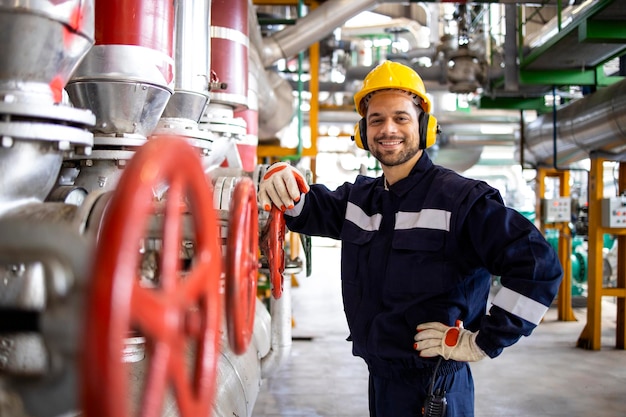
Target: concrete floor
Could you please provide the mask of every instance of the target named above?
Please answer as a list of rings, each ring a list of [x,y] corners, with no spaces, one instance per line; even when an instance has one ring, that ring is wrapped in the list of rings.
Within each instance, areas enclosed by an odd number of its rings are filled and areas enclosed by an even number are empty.
[[[626,351],[615,350],[615,304],[608,300],[603,305],[603,348],[599,351],[587,351],[574,347],[586,321],[585,308],[575,308],[576,322],[558,322],[555,309],[550,309],[544,320],[530,337],[524,338],[493,360],[487,359],[471,365],[476,388],[476,417],[527,417],[531,416],[554,417],[626,417]],[[367,396],[367,371],[362,359],[351,356],[351,346],[345,339],[348,333],[341,300],[339,270],[340,247],[329,239],[313,238],[313,273],[309,278],[302,274],[296,276],[299,286],[293,288],[293,343],[289,360],[270,378],[264,380],[251,417],[357,417],[368,417]]]

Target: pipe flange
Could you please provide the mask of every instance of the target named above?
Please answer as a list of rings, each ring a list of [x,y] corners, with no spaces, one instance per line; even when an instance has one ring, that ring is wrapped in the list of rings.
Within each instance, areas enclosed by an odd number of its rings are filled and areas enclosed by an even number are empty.
[[[106,160],[123,161],[127,161],[131,159],[135,154],[135,150],[123,150],[93,150],[90,155],[76,155],[72,160],[86,161],[93,160]],[[86,162],[87,167],[90,163]]]
[[[89,131],[71,126],[51,123],[29,122],[0,122],[0,146],[7,148],[12,147],[15,141],[19,140],[28,141],[35,141],[56,143],[59,151],[69,153],[72,155],[90,155],[93,145],[93,134]]]
[[[160,126],[156,129],[151,136],[157,137],[160,136],[177,136],[184,140],[192,146],[204,150],[210,151],[213,146],[213,142],[218,138],[212,131],[199,129],[198,125],[192,126],[173,124],[169,121],[167,125]]]
[[[220,134],[227,134],[235,136],[245,136],[247,133],[247,124],[244,119],[240,118],[222,117],[216,117],[206,116],[201,119],[200,126],[201,129],[205,129]]]
[[[10,118],[14,116],[22,120],[26,118],[38,120],[45,120],[68,123],[80,127],[88,128],[94,126],[96,121],[95,115],[89,110],[71,107],[64,105],[55,105],[27,102],[15,102],[7,101],[6,95],[3,102],[0,102],[0,114]]]
[[[25,102],[15,102],[7,101],[7,95],[0,104],[0,113],[3,117],[0,127],[1,146],[7,148],[12,147],[15,140],[57,142],[58,150],[69,154],[90,155],[93,145],[93,135],[89,130],[95,123],[95,115],[89,110],[75,108],[63,105],[54,105]]]

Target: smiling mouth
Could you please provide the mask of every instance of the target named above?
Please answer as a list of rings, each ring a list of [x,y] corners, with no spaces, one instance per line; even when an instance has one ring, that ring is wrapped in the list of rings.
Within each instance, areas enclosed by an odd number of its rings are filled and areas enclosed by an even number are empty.
[[[399,145],[404,141],[400,140],[381,140],[377,142],[382,146],[394,146]]]

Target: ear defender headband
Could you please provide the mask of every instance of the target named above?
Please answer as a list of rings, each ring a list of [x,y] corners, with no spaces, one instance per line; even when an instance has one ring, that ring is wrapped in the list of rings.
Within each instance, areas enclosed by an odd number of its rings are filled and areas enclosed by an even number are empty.
[[[435,117],[427,113],[423,112],[418,116],[419,132],[419,149],[425,149],[433,146],[436,142],[436,137],[437,133],[440,133],[440,128]],[[366,130],[367,126],[365,118],[361,118],[355,126],[355,131],[352,139],[359,148],[369,151],[369,146],[368,148]]]

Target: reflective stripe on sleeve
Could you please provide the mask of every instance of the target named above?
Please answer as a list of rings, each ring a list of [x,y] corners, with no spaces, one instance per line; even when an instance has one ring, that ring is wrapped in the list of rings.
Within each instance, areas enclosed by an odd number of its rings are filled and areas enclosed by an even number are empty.
[[[450,222],[451,214],[449,211],[437,209],[424,209],[419,212],[398,212],[396,215],[396,219],[395,230],[401,230],[419,228],[434,229],[448,231],[450,230]]]
[[[548,307],[534,300],[505,287],[502,287],[493,300],[492,304],[501,308],[508,312],[536,325],[538,325],[548,309]]]
[[[295,205],[292,209],[289,209],[285,210],[285,214],[291,217],[296,217],[300,215],[303,209],[306,196],[305,192],[304,194],[303,192],[300,199]]]
[[[382,214],[375,214],[371,216],[367,215],[361,208],[354,204],[348,201],[346,212],[345,219],[352,222],[356,225],[361,229],[367,231],[374,231],[379,230],[382,218]]]

